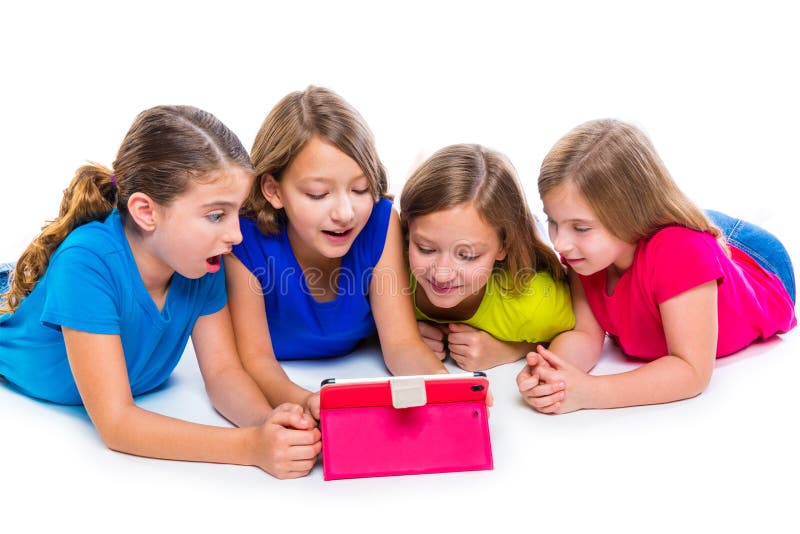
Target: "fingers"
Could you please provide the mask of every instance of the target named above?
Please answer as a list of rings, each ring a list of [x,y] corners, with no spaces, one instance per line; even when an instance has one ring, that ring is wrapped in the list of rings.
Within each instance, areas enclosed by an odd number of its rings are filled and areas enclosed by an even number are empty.
[[[275,408],[267,418],[267,422],[273,424],[289,428],[294,428],[300,430],[305,430],[316,427],[316,424],[312,417],[304,411],[303,407],[299,405],[291,403],[284,403]]]
[[[523,397],[526,403],[541,413],[555,413],[561,408],[561,401],[563,401],[566,396],[566,392],[562,390],[551,395],[543,396],[535,396],[531,394],[524,394]]]
[[[438,325],[433,325],[429,323],[422,321],[417,322],[419,329],[420,333],[423,338],[428,338],[432,340],[441,342],[444,340],[445,334],[442,330]]]
[[[315,392],[307,399],[306,404],[306,408],[309,414],[317,421],[319,420],[320,416],[320,392]]]
[[[451,323],[448,325],[446,325],[449,333],[454,333],[475,332],[479,330],[467,324],[461,323]]]
[[[549,364],[554,368],[560,369],[566,367],[565,363],[562,359],[552,352],[541,345],[537,345],[537,350],[538,354]]]
[[[540,377],[538,373],[532,373],[529,367],[526,366],[517,376],[517,383],[520,393],[524,393],[539,385],[540,381]]]
[[[440,354],[444,354],[444,345],[443,341],[436,340],[423,336],[422,338],[426,345],[435,353]]]

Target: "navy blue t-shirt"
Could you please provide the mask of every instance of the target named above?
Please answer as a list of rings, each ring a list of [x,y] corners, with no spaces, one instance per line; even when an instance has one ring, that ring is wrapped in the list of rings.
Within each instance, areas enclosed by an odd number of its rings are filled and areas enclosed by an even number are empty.
[[[383,253],[392,207],[391,200],[381,199],[374,207],[368,221],[342,259],[338,282],[338,293],[334,300],[325,303],[315,300],[293,251],[285,227],[279,234],[268,236],[261,233],[254,220],[240,218],[243,241],[233,248],[233,253],[258,280],[262,288],[271,341],[277,360],[326,358],[343,355],[352,351],[360,340],[375,333],[376,329],[369,301],[369,287],[373,270]]]

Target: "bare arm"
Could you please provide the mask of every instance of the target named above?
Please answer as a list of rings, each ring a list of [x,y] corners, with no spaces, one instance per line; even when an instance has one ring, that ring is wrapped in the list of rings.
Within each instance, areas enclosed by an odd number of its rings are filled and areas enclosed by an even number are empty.
[[[243,408],[228,400],[221,399],[221,411],[233,419],[267,419],[261,426],[242,428],[225,428],[193,423],[154,413],[137,406],[133,400],[119,336],[94,334],[62,328],[71,369],[86,409],[105,444],[112,449],[145,457],[258,466],[277,477],[303,476],[310,470],[319,447],[318,432],[308,420],[303,417],[300,408],[282,407],[267,414],[268,406],[262,396],[247,395],[257,404],[255,408]],[[229,379],[237,373],[221,370],[229,387],[241,386],[248,392],[247,379],[236,385]],[[225,367],[206,363],[204,373],[213,373]],[[208,389],[220,397],[217,384],[210,384]]]
[[[549,345],[549,350],[582,370],[587,372],[595,366],[600,356],[605,338],[605,333],[598,323],[588,303],[582,286],[578,277],[574,272],[570,270],[569,277],[573,309],[576,319],[575,327],[556,336]]]
[[[535,371],[545,383],[538,387],[539,392],[550,397],[526,398],[529,403],[537,409],[546,413],[562,413],[584,408],[606,408],[663,403],[693,397],[703,391],[710,380],[715,360],[718,332],[717,286],[714,280],[686,291],[662,303],[660,309],[669,353],[632,371],[609,375],[591,376],[551,351],[539,347],[538,355],[547,363],[535,366]],[[551,393],[548,388],[555,388]]]
[[[286,402],[292,402],[307,407],[313,393],[291,382],[276,358],[272,347],[261,285],[256,277],[233,255],[226,255],[224,259],[229,302],[237,351],[244,367],[273,406]]]
[[[427,374],[443,373],[447,372],[440,360],[422,340],[413,311],[408,270],[403,254],[403,242],[398,214],[392,209],[386,241],[382,255],[374,270],[369,289],[369,298],[387,368],[394,375]]]
[[[701,393],[709,383],[715,364],[718,332],[717,281],[711,281],[684,292],[662,303],[660,308],[669,354],[629,372],[596,377],[590,403],[585,407],[602,408],[661,403],[693,397]]]

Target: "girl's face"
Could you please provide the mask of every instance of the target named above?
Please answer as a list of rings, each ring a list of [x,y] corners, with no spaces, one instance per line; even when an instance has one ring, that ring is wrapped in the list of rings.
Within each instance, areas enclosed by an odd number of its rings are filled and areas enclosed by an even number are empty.
[[[285,171],[279,183],[270,176],[262,178],[262,193],[275,209],[284,209],[288,220],[287,232],[296,256],[311,262],[340,258],[345,255],[368,220],[374,206],[369,180],[356,162],[336,147],[315,136],[308,141]]]
[[[542,200],[547,219],[550,239],[555,249],[575,272],[581,275],[590,275],[613,266],[621,273],[632,265],[636,245],[621,240],[613,235],[601,224],[596,215],[583,196],[572,183],[566,183],[544,194]]]
[[[231,252],[232,247],[242,240],[239,224],[238,212],[249,191],[253,178],[251,173],[239,167],[231,165],[210,174],[201,183],[191,182],[187,191],[177,197],[167,206],[155,206],[156,223],[151,238],[153,257],[160,259],[164,266],[188,278],[198,278],[209,272],[216,272],[220,269],[221,255]]]
[[[454,207],[417,217],[409,223],[409,264],[418,284],[431,304],[439,308],[453,308],[469,297],[480,294],[492,273],[495,262],[506,258],[506,253],[494,228],[485,222],[471,203],[464,203]]]

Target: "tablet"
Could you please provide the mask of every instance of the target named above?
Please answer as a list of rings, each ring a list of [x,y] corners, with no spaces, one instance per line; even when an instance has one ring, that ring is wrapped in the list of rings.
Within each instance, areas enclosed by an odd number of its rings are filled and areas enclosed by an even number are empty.
[[[490,384],[484,372],[356,379],[328,379],[322,382],[320,394],[320,427],[322,435],[322,459],[324,480],[492,469],[493,463],[485,398]]]

